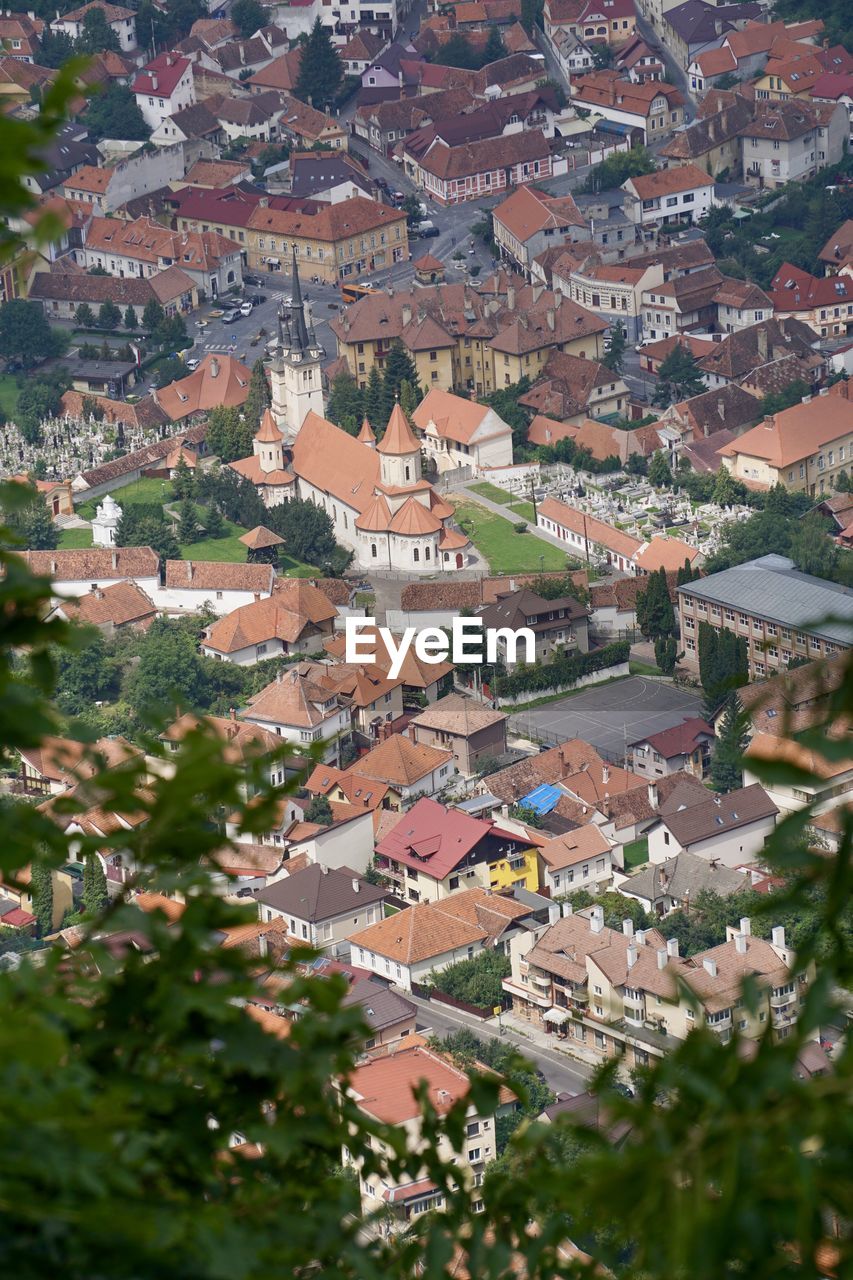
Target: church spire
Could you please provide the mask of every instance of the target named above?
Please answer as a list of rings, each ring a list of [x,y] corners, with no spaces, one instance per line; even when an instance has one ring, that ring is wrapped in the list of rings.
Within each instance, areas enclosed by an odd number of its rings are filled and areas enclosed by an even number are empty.
[[[311,344],[306,325],[304,311],[304,303],[302,297],[297,263],[296,250],[295,244],[292,251],[292,301],[291,308],[293,347],[303,353],[307,352]]]

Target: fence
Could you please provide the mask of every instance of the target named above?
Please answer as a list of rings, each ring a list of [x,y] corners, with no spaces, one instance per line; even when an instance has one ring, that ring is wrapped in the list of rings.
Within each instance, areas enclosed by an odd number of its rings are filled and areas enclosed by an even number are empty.
[[[412,983],[412,993],[427,1001],[444,1004],[484,1020],[490,1019],[493,1015],[493,1009],[484,1009],[451,996],[434,988]],[[506,1007],[502,1001],[502,1007]]]
[[[518,716],[510,716],[510,724],[513,729],[531,741],[537,742],[544,746],[550,747],[559,746],[566,742],[574,740],[570,735],[556,733],[542,729],[528,717]],[[625,767],[627,748],[622,754],[595,745],[595,752],[609,763],[621,767]]]

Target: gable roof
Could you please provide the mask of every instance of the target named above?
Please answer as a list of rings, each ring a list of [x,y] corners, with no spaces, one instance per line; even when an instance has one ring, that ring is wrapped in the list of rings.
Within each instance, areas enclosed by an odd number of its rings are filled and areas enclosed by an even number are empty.
[[[757,783],[720,795],[707,795],[702,800],[671,812],[661,814],[659,821],[665,825],[679,843],[685,848],[728,833],[757,821],[777,815],[779,811],[764,789]]]
[[[273,595],[243,606],[213,623],[204,634],[204,644],[218,652],[229,653],[274,639],[291,644],[297,643],[306,630],[332,620],[337,616],[337,611],[324,594],[311,583],[300,579],[284,578],[278,580]]]
[[[622,184],[623,189],[631,191],[640,199],[645,201],[699,188],[714,186],[714,179],[691,162],[674,168],[659,169],[650,174],[631,177]]]
[[[416,716],[411,723],[417,726],[441,730],[448,733],[467,737],[492,725],[507,720],[505,713],[492,709],[473,699],[453,693],[439,700]]]
[[[351,943],[400,963],[408,965],[435,958],[459,948],[477,944],[490,947],[512,922],[530,913],[527,907],[478,887],[453,894],[440,902],[415,904],[351,936]]]
[[[636,740],[629,745],[635,746],[646,742],[665,759],[670,759],[678,755],[689,754],[700,744],[703,738],[714,738],[714,728],[705,721],[697,717],[687,718],[680,724],[659,732],[651,734]]]
[[[521,184],[494,210],[494,217],[519,241],[524,242],[533,235],[546,229],[561,230],[573,226],[585,228],[586,223],[571,195],[558,198],[551,197]]]
[[[258,891],[256,895],[258,901],[283,913],[316,923],[362,909],[368,905],[384,901],[387,892],[382,888],[371,884],[346,867],[337,868],[314,863]]]

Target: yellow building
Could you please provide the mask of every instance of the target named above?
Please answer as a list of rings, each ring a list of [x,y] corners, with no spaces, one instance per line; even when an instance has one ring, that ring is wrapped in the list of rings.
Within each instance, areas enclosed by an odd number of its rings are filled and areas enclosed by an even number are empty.
[[[758,425],[721,448],[718,453],[726,467],[737,479],[767,489],[779,484],[794,492],[802,492],[817,498],[833,489],[839,472],[849,470],[853,458],[853,403],[841,394],[833,394],[833,390],[819,397],[819,406],[810,395],[803,403],[766,418]],[[840,382],[842,390],[848,384]]]
[[[561,351],[588,359],[599,359],[603,354],[607,322],[561,294],[535,284],[517,288],[503,272],[485,281],[478,292],[463,284],[440,284],[387,295],[381,292],[362,298],[331,321],[340,352],[360,386],[365,386],[374,364],[382,371],[391,344],[398,339],[410,353],[416,365],[421,383],[428,389],[465,391],[481,397],[526,377],[536,380],[552,352]]]
[[[535,893],[539,891],[539,877],[538,852],[536,848],[531,847],[506,858],[502,858],[489,863],[490,882],[489,887],[498,891],[510,888],[520,887]]]

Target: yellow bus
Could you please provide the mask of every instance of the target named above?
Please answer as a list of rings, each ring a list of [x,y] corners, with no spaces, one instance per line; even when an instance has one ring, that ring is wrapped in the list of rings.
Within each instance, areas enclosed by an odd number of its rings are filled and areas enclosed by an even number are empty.
[[[373,286],[354,283],[341,282],[340,289],[344,303],[350,303],[358,301],[360,298],[378,292]]]

